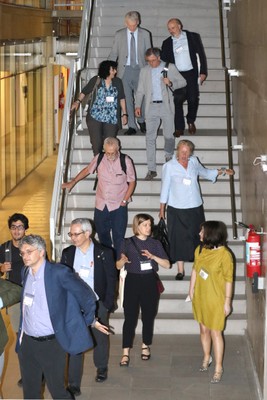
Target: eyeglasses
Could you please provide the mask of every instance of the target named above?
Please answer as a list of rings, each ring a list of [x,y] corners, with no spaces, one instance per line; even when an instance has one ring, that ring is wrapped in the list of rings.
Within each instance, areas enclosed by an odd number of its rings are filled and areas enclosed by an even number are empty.
[[[24,225],[11,225],[10,229],[14,231],[15,230],[19,230],[20,231],[25,230],[25,229]]]
[[[24,252],[20,252],[20,254],[19,254],[22,258],[26,255],[31,255],[31,253],[32,253],[37,250],[39,250],[37,248],[33,250],[27,250]]]
[[[78,233],[74,233],[68,232],[68,236],[71,238],[73,237],[77,237],[82,234],[86,232],[82,231]]]

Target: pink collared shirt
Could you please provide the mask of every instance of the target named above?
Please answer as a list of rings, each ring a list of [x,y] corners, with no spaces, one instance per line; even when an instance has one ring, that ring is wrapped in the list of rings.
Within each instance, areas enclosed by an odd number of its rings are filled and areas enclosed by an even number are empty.
[[[95,207],[102,211],[106,205],[109,211],[113,211],[119,208],[122,201],[128,189],[128,182],[134,182],[136,178],[134,167],[132,162],[127,155],[125,159],[126,165],[126,175],[121,167],[121,164],[119,154],[115,160],[108,160],[105,154],[98,167],[98,181],[96,193],[96,198]],[[89,172],[90,174],[94,173],[97,163],[98,154],[93,159],[89,165]]]

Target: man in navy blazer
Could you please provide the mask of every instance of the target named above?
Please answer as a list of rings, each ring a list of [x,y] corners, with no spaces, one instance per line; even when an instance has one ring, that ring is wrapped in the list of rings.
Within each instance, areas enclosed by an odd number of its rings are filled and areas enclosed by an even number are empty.
[[[136,11],[130,11],[125,16],[125,23],[126,27],[119,30],[115,33],[114,43],[110,53],[108,59],[118,62],[118,67],[117,76],[122,79],[124,88],[128,117],[128,129],[125,133],[125,135],[135,135],[138,128],[136,124],[134,112],[134,95],[137,89],[140,69],[146,65],[145,58],[145,53],[148,48],[152,47],[152,42],[151,33],[146,29],[139,27],[140,21],[140,14]],[[137,119],[142,133],[146,132],[144,113]],[[131,56],[131,44],[132,34],[134,38],[135,49],[134,60]]]
[[[194,32],[183,30],[183,24],[179,19],[173,18],[168,21],[167,26],[171,36],[162,42],[162,46],[161,59],[166,62],[175,64],[179,71],[186,80],[187,84],[186,88],[174,91],[175,115],[175,132],[174,136],[178,137],[184,134],[185,125],[183,109],[183,102],[187,99],[188,107],[188,112],[186,117],[188,125],[188,130],[190,134],[196,134],[196,128],[195,123],[199,102],[199,84],[203,84],[207,77],[207,61],[203,45],[199,34]]]
[[[71,222],[69,234],[73,244],[62,251],[61,263],[73,268],[76,273],[95,291],[98,300],[97,303],[96,316],[104,325],[109,325],[109,313],[114,310],[115,294],[117,279],[117,274],[113,252],[113,250],[102,245],[92,240],[93,229],[90,220],[86,218],[77,218]],[[108,336],[94,329],[93,333],[96,343],[94,350],[94,363],[97,369],[96,382],[102,382],[106,380],[107,376],[109,352],[109,343]],[[69,356],[69,368],[68,372],[69,390],[74,394],[80,394],[80,388],[82,376],[83,362],[83,354]]]
[[[17,348],[22,376],[24,399],[41,399],[42,379],[43,374],[49,390],[53,399],[70,399],[75,397],[64,387],[64,376],[66,361],[66,353],[75,354],[83,352],[93,346],[93,341],[87,326],[93,325],[107,334],[109,329],[95,320],[96,297],[92,289],[69,268],[60,264],[52,264],[46,260],[46,245],[44,239],[37,235],[28,235],[21,239],[19,246],[20,252],[26,267],[23,279],[23,287],[21,303],[21,321],[18,335]]]

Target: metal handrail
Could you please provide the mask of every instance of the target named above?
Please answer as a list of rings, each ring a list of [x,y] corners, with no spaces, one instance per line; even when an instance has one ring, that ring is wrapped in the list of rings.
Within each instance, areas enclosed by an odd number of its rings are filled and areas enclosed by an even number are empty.
[[[70,115],[70,110],[73,99],[77,96],[80,91],[80,83],[81,65],[83,69],[87,65],[88,59],[88,49],[89,45],[94,3],[94,0],[85,0],[84,5],[80,36],[78,50],[78,54],[76,60],[71,63],[66,100],[64,110],[62,126],[58,156],[51,207],[50,216],[50,238],[52,246],[52,258],[56,260],[55,247],[55,237],[62,235],[66,205],[66,201],[69,193],[65,190],[62,191],[61,186],[62,182],[68,180],[70,175],[71,161],[71,156],[73,145],[73,139],[76,132],[76,116],[74,111]]]
[[[226,103],[226,111],[227,133],[228,157],[229,164],[229,168],[233,169],[232,139],[231,104],[230,84],[230,80],[228,71],[228,67],[226,65],[225,47],[224,34],[223,11],[223,4],[222,0],[218,0],[219,12],[220,29],[221,51],[222,67],[224,71],[225,81]],[[234,177],[232,174],[230,177],[230,196],[231,206],[232,222],[233,238],[236,239],[237,237],[236,212],[235,190],[234,183]]]

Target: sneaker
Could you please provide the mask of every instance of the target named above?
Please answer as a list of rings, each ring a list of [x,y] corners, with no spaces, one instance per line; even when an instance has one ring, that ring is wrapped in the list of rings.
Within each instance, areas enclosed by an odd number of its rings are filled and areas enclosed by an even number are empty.
[[[167,162],[171,160],[172,158],[172,156],[165,156],[165,161]]]
[[[153,171],[148,171],[148,172],[145,178],[143,179],[147,180],[151,180],[157,176],[157,172]]]

